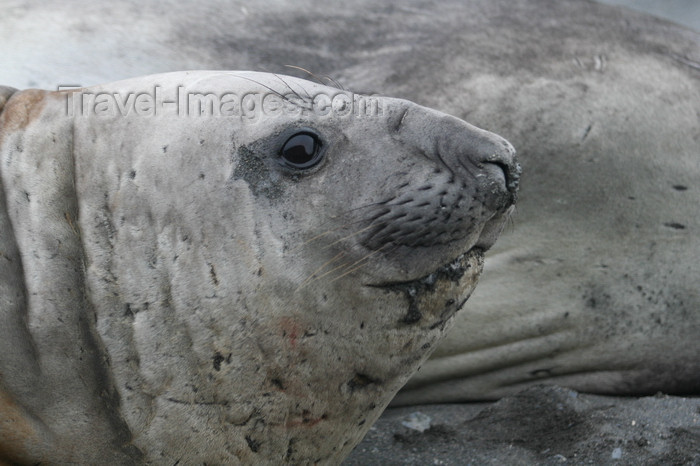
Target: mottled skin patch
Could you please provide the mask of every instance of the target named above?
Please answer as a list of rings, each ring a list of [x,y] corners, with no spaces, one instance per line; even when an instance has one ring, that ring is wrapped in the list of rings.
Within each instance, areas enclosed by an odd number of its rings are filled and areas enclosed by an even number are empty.
[[[0,112],[1,112],[7,102],[12,95],[16,92],[17,92],[17,89],[11,87],[5,86],[0,86]]]
[[[48,428],[35,419],[20,406],[16,404],[6,392],[0,390],[0,464],[13,464],[25,462],[27,452],[32,452],[33,457],[45,461],[50,458],[51,452],[55,445]]]
[[[279,175],[271,171],[263,160],[259,158],[247,146],[243,146],[238,149],[238,162],[234,174],[234,179],[241,179],[247,182],[255,196],[260,195],[272,200],[279,198],[283,193],[280,183],[277,182]]]
[[[24,129],[40,115],[46,99],[51,93],[46,91],[33,89],[35,90],[28,90],[15,94],[6,102],[3,110],[1,123],[3,127],[3,133]]]

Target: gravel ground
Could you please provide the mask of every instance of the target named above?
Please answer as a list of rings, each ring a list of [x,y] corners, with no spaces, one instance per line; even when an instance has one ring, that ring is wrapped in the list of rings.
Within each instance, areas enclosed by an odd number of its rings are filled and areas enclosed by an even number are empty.
[[[528,389],[494,403],[430,405],[388,409],[343,464],[348,465],[520,465],[533,464],[606,465],[700,465],[700,398],[687,398],[662,395],[639,398],[627,398],[589,395],[562,388],[542,386]],[[430,426],[424,432],[404,426],[413,418],[424,418],[418,412],[430,417]]]

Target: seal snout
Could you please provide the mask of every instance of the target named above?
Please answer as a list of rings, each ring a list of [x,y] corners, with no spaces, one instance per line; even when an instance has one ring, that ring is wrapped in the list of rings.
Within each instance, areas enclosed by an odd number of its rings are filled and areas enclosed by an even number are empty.
[[[441,152],[440,156],[448,166],[454,167],[455,174],[465,183],[475,185],[476,193],[476,198],[480,198],[486,207],[495,212],[501,212],[506,210],[515,203],[518,189],[520,174],[520,167],[516,160],[515,150],[511,144],[500,136],[478,128],[458,120],[455,124],[454,132],[448,139],[437,146]]]
[[[520,169],[513,146],[503,138],[495,134],[472,125],[460,119],[432,110],[415,105],[409,105],[401,111],[396,113],[396,121],[393,125],[399,133],[401,141],[414,147],[435,163],[437,169],[449,172],[453,182],[463,185],[465,195],[473,197],[475,201],[484,203],[489,210],[502,212],[514,204],[519,183]]]
[[[521,170],[520,166],[517,162],[515,154],[515,150],[509,142],[502,138],[494,134],[489,134],[489,138],[496,139],[491,144],[487,144],[481,151],[479,158],[481,161],[477,163],[477,167],[484,171],[487,177],[498,182],[509,194],[511,204],[515,203],[518,189]]]

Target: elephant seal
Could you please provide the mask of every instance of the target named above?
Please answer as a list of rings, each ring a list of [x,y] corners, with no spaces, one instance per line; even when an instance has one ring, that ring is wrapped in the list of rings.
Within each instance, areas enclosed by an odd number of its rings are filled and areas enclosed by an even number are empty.
[[[700,393],[700,297],[697,290],[700,268],[694,252],[700,250],[698,189],[700,141],[700,50],[698,32],[646,15],[582,0],[455,0],[425,1],[353,0],[328,8],[318,0],[249,2],[237,8],[222,0],[203,0],[196,9],[130,0],[85,3],[69,0],[49,5],[13,5],[2,11],[0,40],[5,46],[0,65],[0,82],[18,87],[112,81],[124,76],[190,68],[239,68],[281,70],[287,62],[331,77],[356,90],[397,96],[452,114],[506,137],[517,147],[525,174],[516,216],[491,254],[479,287],[450,333],[394,402],[402,404],[500,398],[533,384],[560,384],[580,391],[611,394]],[[121,12],[138,8],[139,22]]]
[[[299,79],[264,73],[202,71],[164,74],[64,92],[2,90],[7,98],[0,116],[2,268],[2,323],[0,327],[0,458],[19,463],[300,464],[337,463],[355,446],[406,380],[428,356],[476,285],[485,251],[495,242],[515,203],[519,171],[512,146],[502,138],[450,116],[398,99],[362,96]]]

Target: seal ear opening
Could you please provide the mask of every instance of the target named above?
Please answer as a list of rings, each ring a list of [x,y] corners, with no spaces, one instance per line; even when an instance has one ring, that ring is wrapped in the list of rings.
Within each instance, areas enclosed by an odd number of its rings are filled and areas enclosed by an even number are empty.
[[[6,86],[0,86],[0,112],[1,114],[3,110],[6,103],[14,93],[16,93],[18,90],[14,88]]]

